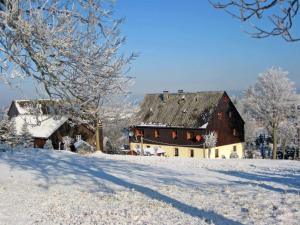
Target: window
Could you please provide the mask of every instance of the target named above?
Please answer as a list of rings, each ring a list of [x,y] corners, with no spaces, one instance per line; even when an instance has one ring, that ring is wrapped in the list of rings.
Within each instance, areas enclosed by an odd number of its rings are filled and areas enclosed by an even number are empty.
[[[236,136],[237,136],[237,131],[234,127],[233,131],[233,135]]]
[[[187,132],[187,140],[190,140],[194,138],[194,133],[192,132]]]
[[[148,146],[147,144],[146,148],[150,148],[149,144]]]
[[[155,138],[159,138],[159,130],[155,129],[154,134]]]
[[[180,149],[176,148],[175,147],[174,156],[179,156],[179,150]]]
[[[196,134],[196,141],[199,142],[202,140],[202,136],[198,134],[197,136]]]
[[[82,139],[81,135],[76,135],[76,141],[80,141]]]
[[[215,158],[219,158],[219,149],[215,149]]]
[[[172,131],[172,137],[173,139],[177,139],[177,131]]]
[[[224,96],[223,101],[226,103],[230,102],[229,101],[229,97],[228,96]]]
[[[194,155],[194,150],[192,148],[190,151],[190,157],[192,157],[193,159]]]
[[[233,152],[236,152],[237,151],[237,147],[235,146],[233,146]]]
[[[219,120],[222,120],[223,118],[223,113],[222,112],[218,112],[217,115]]]
[[[230,110],[228,114],[229,118],[232,118],[232,112]]]
[[[136,129],[135,132],[135,136],[144,136],[144,131],[139,129]]]

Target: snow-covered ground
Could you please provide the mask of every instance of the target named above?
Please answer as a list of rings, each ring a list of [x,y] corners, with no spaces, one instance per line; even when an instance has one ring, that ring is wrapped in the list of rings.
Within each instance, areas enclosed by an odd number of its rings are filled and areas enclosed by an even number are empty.
[[[29,150],[0,153],[0,224],[119,224],[252,224],[299,224],[300,218],[300,161],[241,160],[207,160],[151,157],[117,156],[98,153],[90,156],[82,156],[62,151]]]

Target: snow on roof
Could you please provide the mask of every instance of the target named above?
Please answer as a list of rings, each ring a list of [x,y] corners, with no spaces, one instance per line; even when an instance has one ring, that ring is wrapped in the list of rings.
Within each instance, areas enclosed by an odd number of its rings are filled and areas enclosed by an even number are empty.
[[[63,116],[61,117],[56,117],[47,115],[37,116],[39,117],[32,115],[20,115],[12,119],[15,123],[16,129],[16,133],[19,135],[23,134],[22,133],[22,129],[25,123],[27,123],[29,133],[33,136],[31,137],[39,138],[43,138],[47,139],[68,120],[68,118]]]
[[[203,124],[200,128],[201,129],[206,129],[208,125],[208,123]]]
[[[33,113],[33,112],[43,114],[49,114],[44,112],[45,111],[45,107],[50,106],[56,102],[58,101],[54,99],[36,99],[34,100],[16,100],[14,101],[14,105],[15,105],[19,114],[25,114],[29,115]]]
[[[83,145],[85,145],[91,147],[92,147],[90,144],[82,140],[80,140],[74,143],[74,147],[77,148]]]
[[[167,127],[167,125],[166,124],[158,123],[142,123],[144,122],[140,123],[139,127],[140,126],[147,127]]]

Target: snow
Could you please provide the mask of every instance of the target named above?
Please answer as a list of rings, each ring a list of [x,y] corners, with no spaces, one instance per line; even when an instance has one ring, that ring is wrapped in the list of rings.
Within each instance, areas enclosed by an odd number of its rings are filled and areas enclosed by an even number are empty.
[[[29,133],[33,136],[31,137],[42,138],[48,138],[61,126],[68,120],[68,118],[63,116],[57,118],[53,116],[47,115],[36,116],[32,115],[20,115],[16,117],[15,116],[12,120],[15,122],[16,132],[19,135],[23,134],[22,133],[22,128],[25,122],[26,124],[27,122]]]
[[[15,105],[19,114],[24,114],[22,115],[26,114],[30,114],[30,109],[29,109],[25,107],[21,107],[20,104],[21,102],[25,102],[27,100],[16,100],[15,103]]]
[[[162,154],[166,153],[164,150],[158,147],[154,148],[152,147],[148,147],[150,148],[145,148],[144,150],[144,154],[147,155],[153,155]],[[136,149],[137,152],[140,153],[141,149]]]
[[[35,111],[41,114],[42,114],[41,105],[42,104],[37,104],[37,107],[35,107],[31,104],[25,106],[21,106],[20,103],[25,103],[23,102],[27,103],[31,101],[29,100],[15,100],[15,105],[17,109],[19,114],[25,115],[32,114],[33,111]],[[50,101],[50,99],[37,99],[40,101]],[[30,102],[32,103],[35,101]],[[53,101],[52,99],[51,101]]]
[[[203,124],[200,128],[201,129],[206,129],[208,125],[208,123]]]
[[[9,151],[0,153],[0,218],[1,224],[11,225],[24,224],[234,224],[299,224],[300,216],[300,161],[242,160],[224,160],[154,157],[95,154],[87,156],[81,156],[67,151],[35,150]]]
[[[78,140],[78,141],[74,143],[74,147],[77,148],[81,146],[82,145],[92,146],[86,142],[82,140]]]
[[[149,127],[169,127],[165,124],[159,123],[143,123],[143,122],[138,126]]]

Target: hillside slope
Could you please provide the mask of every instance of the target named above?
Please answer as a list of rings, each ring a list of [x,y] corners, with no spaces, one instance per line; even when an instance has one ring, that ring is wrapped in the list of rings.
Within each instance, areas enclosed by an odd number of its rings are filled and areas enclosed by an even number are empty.
[[[98,153],[91,156],[82,156],[62,151],[29,150],[0,153],[0,218],[1,224],[212,224],[298,224],[300,217],[300,161],[243,160],[205,160],[170,158],[148,157],[117,156]]]

